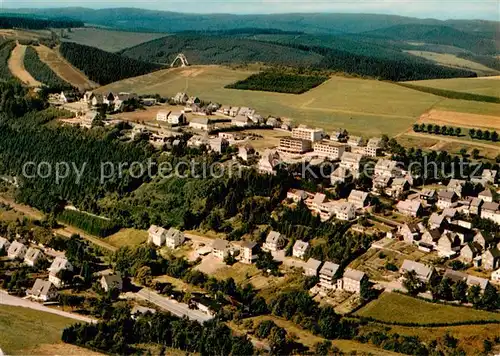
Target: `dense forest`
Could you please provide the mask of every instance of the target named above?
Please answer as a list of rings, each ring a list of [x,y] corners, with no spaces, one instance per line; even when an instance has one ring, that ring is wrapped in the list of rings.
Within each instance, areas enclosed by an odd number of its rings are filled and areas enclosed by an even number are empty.
[[[38,54],[34,48],[30,46],[28,46],[25,53],[24,62],[25,69],[37,80],[42,83],[54,89],[63,89],[71,86],[70,84],[63,80],[56,74],[52,70],[50,67],[40,60]]]
[[[9,29],[14,28],[18,28],[35,30],[39,30],[53,28],[68,28],[83,27],[84,25],[83,21],[64,19],[52,19],[50,20],[30,17],[12,16],[8,16],[0,15],[0,28],[7,28]]]
[[[61,54],[73,65],[81,70],[92,80],[102,85],[105,85],[123,79],[143,75],[164,68],[162,65],[149,63],[108,52],[95,48],[68,42],[62,42],[60,49]]]
[[[328,76],[312,75],[303,75],[278,71],[264,71],[253,75],[252,75],[245,79],[226,86],[226,88],[235,89],[248,90],[265,91],[286,93],[299,94],[303,93],[311,89],[316,87],[328,79]]]
[[[107,219],[92,215],[83,212],[72,210],[65,210],[60,214],[58,216],[58,220],[70,225],[74,226],[90,234],[101,237],[105,237],[111,235],[119,230],[119,226],[112,221]]]
[[[7,42],[0,43],[0,80],[9,80],[14,78],[8,67],[8,61],[11,53],[13,49],[16,45],[14,41],[5,41]]]

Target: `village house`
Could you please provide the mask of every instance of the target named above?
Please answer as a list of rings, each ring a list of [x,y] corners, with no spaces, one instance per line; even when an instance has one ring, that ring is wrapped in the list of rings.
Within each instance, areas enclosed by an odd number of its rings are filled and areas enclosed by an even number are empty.
[[[359,178],[361,166],[362,155],[354,153],[348,152],[344,152],[341,159],[339,166],[341,168],[347,169],[355,179]]]
[[[409,190],[410,186],[409,181],[405,178],[395,178],[392,182],[390,187],[385,190],[386,194],[391,197],[396,198],[400,197],[405,191]]]
[[[390,183],[392,179],[390,176],[378,175],[380,176],[375,176],[372,181],[372,193],[378,195],[382,194],[390,184]]]
[[[481,213],[481,209],[483,204],[483,200],[478,198],[473,198],[470,204],[469,209],[469,214],[472,215],[480,215]]]
[[[420,240],[421,236],[421,232],[417,223],[406,223],[404,224],[399,226],[398,229],[398,233],[403,239],[406,243],[411,244],[412,244]]]
[[[83,96],[83,102],[89,104],[91,103],[94,96],[94,93],[91,91],[86,91]]]
[[[210,131],[212,130],[214,126],[208,118],[204,117],[196,117],[191,119],[189,123],[189,127],[198,130],[206,131]]]
[[[478,198],[484,201],[485,202],[489,202],[489,203],[493,202],[493,195],[490,189],[486,188],[486,189],[479,193]]]
[[[238,107],[231,107],[229,110],[229,116],[234,117],[236,117],[237,116],[239,111],[240,111],[240,108]]]
[[[354,205],[352,203],[346,202],[345,203],[341,203],[336,205],[335,214],[336,219],[344,221],[349,221],[355,218],[356,214],[356,210]]]
[[[443,275],[443,279],[448,279],[453,282],[456,283],[460,281],[465,282],[468,287],[475,286],[479,286],[482,293],[490,282],[486,279],[467,274],[459,271],[455,271],[448,268]]]
[[[156,120],[159,121],[167,122],[168,117],[170,113],[170,111],[167,111],[162,110],[158,111],[156,116]]]
[[[496,246],[485,251],[482,256],[482,265],[485,270],[494,270],[500,267],[500,251]]]
[[[75,102],[77,101],[77,97],[75,93],[74,92],[66,91],[62,91],[60,95],[60,98],[61,102],[66,103],[70,103]]]
[[[275,150],[271,150],[267,149],[263,154],[261,158],[258,163],[258,172],[262,174],[267,174],[276,175],[276,171],[275,168],[281,163],[281,158],[279,152]]]
[[[276,252],[283,249],[284,248],[286,243],[286,240],[285,236],[276,231],[270,231],[266,237],[266,241],[263,246],[263,249],[270,252]]]
[[[155,98],[143,98],[142,97],[141,102],[144,106],[153,106],[157,104],[157,99]]]
[[[96,107],[100,105],[104,104],[104,96],[100,94],[94,94],[92,97],[90,102],[91,106],[95,108]]]
[[[293,202],[298,203],[298,202],[306,200],[309,196],[309,193],[305,192],[304,190],[290,189],[287,193],[287,199],[291,199]]]
[[[432,189],[423,189],[419,194],[419,198],[424,201],[429,202],[431,202],[435,200],[436,195],[436,191]]]
[[[281,152],[295,154],[300,154],[311,151],[311,141],[295,138],[281,138],[278,149]]]
[[[224,153],[229,146],[229,142],[225,139],[218,137],[217,137],[209,140],[209,145],[211,150],[218,153]]]
[[[10,243],[6,238],[0,237],[0,253],[5,252],[6,254],[10,246]]]
[[[348,198],[348,202],[354,205],[356,209],[361,209],[365,207],[367,203],[368,197],[368,193],[358,190],[352,190]]]
[[[432,229],[426,230],[423,233],[419,245],[428,250],[432,250],[436,248],[439,240],[440,239],[442,234],[439,228],[432,228]]]
[[[379,153],[379,152],[382,148],[382,142],[381,138],[371,138],[368,142],[366,147],[365,148],[365,155],[371,157],[377,157]]]
[[[499,284],[500,282],[500,268],[496,270],[497,271],[492,272],[491,276],[491,280],[495,283]]]
[[[297,139],[306,140],[311,142],[315,142],[323,140],[324,132],[323,130],[318,128],[314,129],[308,127],[303,125],[298,126],[300,127],[294,128],[292,130],[292,138]]]
[[[439,257],[446,257],[448,258],[456,255],[460,250],[460,239],[456,233],[450,232],[443,233],[438,241],[436,248]]]
[[[177,105],[182,105],[186,104],[189,99],[189,97],[186,93],[182,92],[178,92],[174,97],[173,99],[174,103],[179,104]]]
[[[309,258],[307,262],[304,266],[304,275],[309,276],[317,276],[322,262],[313,258]]]
[[[436,206],[440,209],[444,209],[449,208],[453,206],[457,199],[457,196],[455,191],[449,190],[440,190],[438,193],[438,200],[436,204]]]
[[[359,294],[361,291],[361,287],[363,282],[368,279],[367,275],[362,271],[346,268],[344,272],[343,277],[337,281],[337,289],[344,290],[350,292]]]
[[[492,247],[494,244],[494,236],[488,232],[484,232],[478,231],[474,236],[472,241],[480,245],[483,250]]]
[[[498,224],[500,224],[500,219],[499,204],[494,202],[485,202],[482,207],[481,212],[481,218],[490,220]]]
[[[238,112],[238,115],[243,116],[250,118],[254,115],[256,111],[254,109],[247,107],[241,107]]]
[[[327,289],[331,289],[335,288],[336,284],[336,277],[335,279],[336,274],[340,267],[339,265],[329,261],[325,262],[319,273],[320,282],[319,282],[322,287]]]
[[[223,138],[232,141],[242,140],[246,137],[244,135],[238,132],[219,132],[218,135],[219,138]]]
[[[422,210],[422,207],[420,201],[406,200],[404,201],[399,201],[396,206],[396,208],[401,214],[412,217],[417,217],[421,214]]]
[[[168,248],[173,249],[175,249],[183,244],[185,239],[184,233],[174,228],[170,228],[166,233],[165,238],[165,244]]]
[[[451,232],[457,234],[460,240],[460,244],[462,245],[473,240],[474,235],[474,231],[470,229],[468,224],[464,224],[468,226],[467,227],[460,224],[459,222],[455,221],[455,222],[446,226],[444,232]]]
[[[44,256],[42,251],[38,249],[31,247],[27,250],[27,251],[24,258],[24,263],[29,266],[35,266],[38,262],[42,260]]]
[[[27,290],[26,295],[33,299],[45,302],[56,299],[58,296],[58,292],[55,286],[49,281],[45,281],[41,279],[37,279],[32,287],[32,288]]]
[[[253,121],[249,119],[249,118],[245,116],[238,115],[234,117],[233,117],[231,121],[231,124],[232,126],[243,127],[251,126],[253,123]]]
[[[230,252],[230,245],[228,241],[221,239],[215,239],[212,244],[212,252],[213,256],[221,260],[225,260],[224,259]]]
[[[375,177],[380,176],[394,178],[403,176],[403,171],[402,169],[398,167],[398,162],[386,159],[381,159],[377,161],[377,162],[374,169],[374,175]]]
[[[305,202],[306,205],[309,209],[314,211],[318,213],[322,210],[322,206],[327,200],[326,195],[322,193],[315,193],[314,196],[310,197]]]
[[[187,142],[187,147],[195,147],[199,148],[203,146],[209,147],[208,146],[210,145],[210,141],[208,137],[208,135],[193,135]]]
[[[148,230],[148,243],[152,243],[157,246],[163,246],[165,243],[167,231],[162,227],[156,226],[158,225],[151,225],[149,229]]]
[[[497,180],[497,176],[498,172],[497,170],[485,169],[484,169],[482,173],[483,186],[485,186],[487,184],[495,184]]]
[[[17,241],[13,241],[7,251],[7,255],[9,259],[24,259],[27,249],[27,247],[21,243]]]
[[[200,104],[201,102],[200,98],[195,96],[191,96],[186,102],[187,103],[185,104],[190,106],[194,104]]]
[[[401,275],[403,276],[405,272],[410,271],[415,271],[417,278],[423,283],[428,283],[434,274],[435,270],[432,266],[428,266],[421,263],[410,260],[404,260],[404,261],[400,270]]]
[[[257,254],[258,245],[256,242],[250,241],[244,241],[241,243],[241,247],[240,262],[247,264],[253,264],[258,257]]]
[[[462,195],[462,191],[464,186],[466,182],[465,180],[454,179],[450,179],[450,180],[447,186],[447,190],[452,191],[454,191],[460,198]]]
[[[112,273],[103,275],[101,278],[100,282],[101,286],[105,292],[107,292],[112,289],[116,289],[120,291],[123,289],[123,281],[120,272],[115,272],[117,273]]]
[[[327,158],[331,160],[339,160],[341,156],[342,156],[346,149],[344,145],[336,143],[331,141],[327,141],[323,140],[324,141],[318,141],[314,142],[313,146],[313,150],[316,155]]]
[[[280,119],[273,117],[269,117],[266,121],[266,125],[275,128],[279,128],[281,125],[282,124]]]
[[[49,269],[49,281],[54,284],[57,288],[59,288],[63,285],[62,281],[59,277],[59,272],[63,270],[73,271],[73,267],[72,265],[66,258],[57,256],[54,260],[51,265]]]
[[[349,181],[353,178],[352,177],[348,169],[346,168],[341,167],[337,167],[330,176],[331,185],[334,185],[338,183],[344,183]]]
[[[305,255],[309,248],[309,243],[305,242],[301,240],[297,240],[294,245],[293,248],[292,253],[293,257],[304,259]]]
[[[481,245],[476,242],[472,242],[465,244],[460,251],[460,259],[465,262],[467,263],[471,263],[479,256],[481,256],[483,249]]]
[[[222,105],[224,106],[220,106],[217,110],[216,109],[217,113],[224,115],[229,116],[231,108],[231,107],[227,105]]]
[[[360,147],[364,145],[364,141],[362,137],[358,136],[349,136],[347,143],[349,146],[354,147]]]
[[[184,113],[180,112],[175,112],[177,113],[170,112],[168,115],[167,119],[167,123],[171,125],[182,125],[186,124],[187,120],[186,116]]]
[[[245,146],[240,146],[238,149],[238,157],[245,161],[245,162],[255,157],[256,153],[254,148],[251,145],[247,144],[243,145]]]

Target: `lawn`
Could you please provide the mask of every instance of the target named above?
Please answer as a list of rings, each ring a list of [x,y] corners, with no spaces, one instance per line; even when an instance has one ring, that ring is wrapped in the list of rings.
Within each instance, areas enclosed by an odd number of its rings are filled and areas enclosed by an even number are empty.
[[[329,131],[342,127],[348,129],[351,133],[371,136],[384,134],[394,135],[409,128],[418,117],[443,98],[381,81],[336,76],[313,89],[300,95],[255,91],[244,91],[224,88],[224,86],[246,78],[256,71],[218,66],[190,66],[192,67],[163,70],[139,77],[131,78],[99,88],[98,92],[115,91],[125,91],[143,94],[157,93],[167,96],[172,96],[179,91],[185,91],[190,95],[196,95],[203,99],[235,106],[251,106],[264,115],[274,115],[291,118],[300,123],[322,127]]]
[[[52,314],[21,307],[17,307],[0,305],[0,348],[7,354],[24,354],[23,350],[35,348],[43,344],[51,344],[60,343],[61,334],[63,329],[68,326],[75,323],[74,320]]]
[[[102,240],[116,247],[120,247],[125,246],[133,247],[141,244],[147,241],[148,237],[148,233],[144,230],[130,229],[123,229],[118,232]]]
[[[68,38],[64,38],[63,41],[74,42],[80,44],[95,47],[110,52],[116,52],[126,48],[135,46],[148,41],[165,36],[167,34],[155,33],[119,31],[94,28],[77,28],[66,34]]]
[[[408,82],[408,83],[416,85],[461,92],[491,96],[500,97],[500,79],[467,78],[454,78],[452,79],[440,79],[416,81]]]
[[[426,324],[433,323],[453,323],[484,320],[500,320],[500,313],[487,312],[464,307],[445,305],[428,302],[415,298],[397,293],[383,293],[380,297],[359,310],[355,315],[368,317],[387,322],[414,323]]]

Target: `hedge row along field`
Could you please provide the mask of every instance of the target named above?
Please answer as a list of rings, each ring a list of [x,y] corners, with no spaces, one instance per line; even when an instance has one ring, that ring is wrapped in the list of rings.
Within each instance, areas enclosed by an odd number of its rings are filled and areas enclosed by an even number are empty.
[[[115,222],[85,213],[83,212],[70,210],[66,210],[58,216],[58,220],[81,229],[86,232],[93,235],[101,237],[105,237],[111,235],[119,230],[119,226]]]
[[[418,132],[432,134],[436,134],[452,136],[462,136],[463,129],[459,127],[448,126],[444,125],[443,126],[431,124],[423,123],[421,124],[414,124],[413,129],[414,132]],[[468,134],[471,139],[490,141],[496,142],[499,141],[500,136],[497,131],[493,131],[477,129],[469,129]]]
[[[474,101],[494,103],[500,103],[500,98],[484,95],[468,93],[442,89],[428,87],[415,85],[406,83],[395,83],[398,85],[412,89],[420,91],[451,99]]]
[[[328,80],[328,76],[312,75],[304,75],[289,73],[285,73],[277,71],[265,71],[260,73],[254,74],[245,79],[226,86],[226,88],[233,89],[263,91],[285,93],[300,94],[304,93]]]
[[[24,64],[25,68],[35,79],[44,84],[52,88],[62,88],[71,86],[67,82],[63,80],[53,72],[51,68],[41,61],[36,50],[30,46],[26,48],[24,60]]]

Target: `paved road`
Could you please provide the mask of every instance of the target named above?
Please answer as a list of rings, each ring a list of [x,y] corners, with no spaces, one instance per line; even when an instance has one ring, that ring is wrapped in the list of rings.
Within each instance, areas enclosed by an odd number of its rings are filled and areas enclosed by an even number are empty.
[[[174,300],[169,299],[160,295],[153,291],[147,288],[144,288],[135,294],[138,296],[154,304],[162,309],[166,310],[176,316],[181,317],[186,317],[191,320],[197,321],[201,324],[214,318],[198,310],[189,309],[188,305],[184,303],[180,303]]]
[[[98,321],[95,319],[76,314],[62,311],[57,309],[49,308],[41,304],[25,299],[7,294],[5,291],[0,291],[0,304],[12,306],[17,306],[24,307],[40,311],[59,315],[64,317],[73,319],[82,322],[91,323],[95,323]]]
[[[202,243],[206,245],[207,246],[211,246],[214,240],[214,239],[204,236],[200,235],[196,235],[191,233],[188,233],[184,232],[185,237],[188,239],[192,240],[193,242]]]

